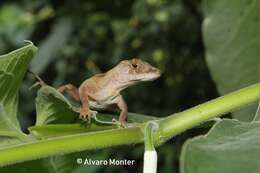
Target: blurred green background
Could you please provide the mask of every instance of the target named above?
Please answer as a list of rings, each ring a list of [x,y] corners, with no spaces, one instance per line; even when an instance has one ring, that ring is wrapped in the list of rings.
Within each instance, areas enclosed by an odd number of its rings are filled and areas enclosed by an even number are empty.
[[[162,70],[162,77],[155,81],[138,85],[124,91],[123,95],[128,104],[129,111],[163,117],[183,110],[211,99],[218,96],[214,82],[211,78],[205,62],[201,27],[202,19],[201,0],[114,0],[109,1],[93,0],[85,1],[81,0],[75,1],[70,0],[48,1],[41,0],[35,1],[24,0],[16,1],[0,1],[0,54],[4,54],[24,44],[22,40],[31,40],[40,49],[32,62],[30,69],[41,76],[47,83],[56,87],[66,83],[72,83],[78,86],[87,78],[93,75],[110,69],[121,60],[136,57],[142,58]],[[57,172],[67,172],[72,168],[65,168],[70,164],[76,172],[141,172],[142,165],[143,145],[106,149],[87,152],[81,152],[88,157],[103,159],[110,158],[125,159],[136,159],[135,166],[117,167],[84,166],[79,168],[74,159],[66,162],[59,161],[66,158],[53,157],[51,162],[57,164]],[[159,155],[159,172],[178,172],[178,165],[181,146],[186,139],[198,134],[203,134],[203,130],[191,130],[176,137],[158,149]],[[31,75],[27,75],[21,87],[19,109],[19,119],[24,130],[35,123],[35,108],[34,104],[35,92],[27,89],[35,82]],[[25,163],[34,165],[41,164],[38,160]],[[45,158],[40,162],[48,162]],[[45,168],[52,172],[51,168]]]

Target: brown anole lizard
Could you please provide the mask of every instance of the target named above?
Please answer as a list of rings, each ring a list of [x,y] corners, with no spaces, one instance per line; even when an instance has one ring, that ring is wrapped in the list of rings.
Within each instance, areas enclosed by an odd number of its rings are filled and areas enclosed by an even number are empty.
[[[67,92],[72,98],[81,103],[80,114],[80,118],[84,120],[89,119],[98,112],[93,110],[107,109],[112,105],[116,105],[120,110],[119,122],[122,127],[126,123],[128,110],[127,105],[120,93],[122,90],[143,81],[152,81],[160,76],[160,70],[152,66],[148,63],[141,60],[142,59],[133,58],[135,59],[121,61],[120,63],[110,70],[105,73],[97,74],[86,80],[78,88],[71,84],[67,84],[62,86],[58,88],[58,91],[62,93]]]

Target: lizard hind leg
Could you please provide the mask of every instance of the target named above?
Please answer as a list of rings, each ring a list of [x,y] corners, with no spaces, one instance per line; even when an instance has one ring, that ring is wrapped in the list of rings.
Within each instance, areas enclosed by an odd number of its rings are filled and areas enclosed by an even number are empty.
[[[57,90],[61,93],[62,93],[62,94],[66,92],[67,94],[77,101],[80,102],[79,91],[78,93],[78,88],[71,84],[68,84],[60,86]]]
[[[66,92],[66,93],[74,99],[79,102],[81,102],[81,106],[79,110],[73,110],[75,111],[80,113],[80,114],[79,118],[85,121],[91,122],[90,121],[92,116],[94,116],[98,113],[95,111],[93,111],[89,109],[88,96],[83,94],[81,94],[85,97],[81,98],[80,95],[78,88],[71,84],[61,85],[57,90],[62,94]]]

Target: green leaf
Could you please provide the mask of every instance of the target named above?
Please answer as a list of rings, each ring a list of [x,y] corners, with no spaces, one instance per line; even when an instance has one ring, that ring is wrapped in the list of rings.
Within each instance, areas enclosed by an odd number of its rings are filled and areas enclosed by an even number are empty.
[[[31,42],[29,44],[19,49],[5,55],[0,56],[0,140],[0,144],[1,146],[12,143],[17,143],[17,141],[26,139],[26,135],[21,132],[19,123],[16,117],[17,115],[17,109],[18,99],[17,101],[19,87],[22,80],[29,64],[31,60],[37,49]]]
[[[260,60],[259,56],[260,52],[260,9],[260,1],[256,0],[228,0],[230,1],[222,0],[213,1],[211,0],[205,0],[204,13],[205,18],[203,22],[203,33],[206,50],[206,59],[211,73],[220,93],[224,94],[241,88],[260,81],[260,75],[259,71],[260,67]],[[241,120],[252,120],[256,106],[253,106],[246,111],[235,113],[234,116]]]
[[[19,138],[20,134],[22,136],[20,129],[17,129],[17,127],[13,125],[13,124],[10,120],[5,112],[3,107],[1,103],[0,106],[0,146],[2,146],[14,144],[20,142]]]
[[[69,135],[82,133],[99,131],[104,130],[114,129],[118,127],[114,125],[105,125],[93,123],[92,122],[89,126],[82,124],[54,124],[37,126],[33,126],[29,128],[30,133],[37,137],[43,139],[55,137],[59,137]]]
[[[5,131],[16,131],[17,129],[17,127],[15,126],[13,126],[13,124],[8,117],[6,113],[2,104],[0,104],[0,132],[3,133]]]
[[[247,122],[240,122],[236,120],[230,120],[226,119],[218,123],[211,129],[209,133],[203,136],[196,137],[192,139],[187,141],[182,149],[181,156],[181,172],[184,173],[231,173],[229,172],[243,173],[247,172],[254,173],[260,172],[259,162],[260,148],[260,122],[255,122],[251,123]]]
[[[68,100],[60,93],[54,88],[46,85],[47,86],[42,86],[39,90],[37,94],[36,103],[36,111],[37,115],[36,123],[37,127],[39,125],[54,123],[70,123],[78,117],[78,114],[72,110],[72,106]]]
[[[114,124],[102,123],[102,121],[105,122],[110,122],[114,118],[118,118],[118,116],[109,114],[100,114],[100,112],[97,116],[99,120],[99,121],[92,120],[91,124],[87,124],[87,123],[82,121],[82,123],[80,124],[44,124],[30,127],[29,130],[32,134],[38,138],[44,139],[63,136],[82,133],[99,131],[106,130],[115,129],[118,127]],[[152,120],[160,119],[155,117],[139,114],[133,113],[129,113],[128,123],[143,123]],[[55,114],[50,114],[53,118],[46,118],[49,119],[55,119],[55,115],[65,115],[60,112],[61,111],[65,111],[63,112],[69,111],[68,107],[63,107],[65,108],[59,110],[58,111],[59,107],[55,106],[52,107],[57,108],[57,110],[53,109],[50,110],[54,110]],[[56,102],[57,98],[52,100],[49,104],[52,103]],[[49,114],[39,113],[42,115],[47,115]],[[75,116],[74,114],[73,112],[73,116]]]
[[[30,44],[12,52],[5,55],[0,56],[0,103],[2,103],[4,108],[10,119],[15,125],[17,127],[19,127],[18,122],[16,118],[17,108],[17,95],[19,88],[21,82],[27,70],[29,64],[37,49],[31,42]]]

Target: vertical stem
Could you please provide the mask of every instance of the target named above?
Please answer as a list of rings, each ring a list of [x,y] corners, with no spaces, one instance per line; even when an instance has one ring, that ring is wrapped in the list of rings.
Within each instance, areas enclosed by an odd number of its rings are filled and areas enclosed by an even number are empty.
[[[143,173],[156,173],[157,171],[157,152],[155,151],[154,142],[154,133],[155,129],[158,129],[158,124],[154,122],[148,122],[145,128],[145,140],[144,138],[145,147],[144,160]]]

